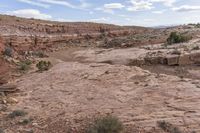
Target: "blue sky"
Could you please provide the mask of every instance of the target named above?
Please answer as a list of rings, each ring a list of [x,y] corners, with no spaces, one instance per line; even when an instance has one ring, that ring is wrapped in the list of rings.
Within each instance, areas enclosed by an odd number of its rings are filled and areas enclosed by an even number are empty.
[[[122,25],[131,25],[148,26],[171,25],[190,23],[195,23],[200,22],[200,0],[0,0],[0,13],[30,18],[36,18],[49,20],[64,21],[79,21],[108,23]]]

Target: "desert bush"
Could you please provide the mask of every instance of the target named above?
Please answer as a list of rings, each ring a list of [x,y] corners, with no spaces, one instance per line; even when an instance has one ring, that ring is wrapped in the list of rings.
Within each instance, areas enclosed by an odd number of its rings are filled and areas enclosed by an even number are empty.
[[[19,70],[26,71],[30,69],[30,65],[33,63],[29,60],[26,60],[19,63]]]
[[[170,36],[167,38],[167,44],[172,45],[170,44],[181,43],[186,42],[192,39],[192,37],[188,35],[181,34],[176,32],[171,32]]]
[[[123,130],[123,126],[121,122],[118,120],[119,119],[113,116],[105,116],[107,117],[97,118],[95,121],[91,126],[89,126],[87,133],[119,133]]]
[[[45,71],[49,70],[49,69],[51,66],[51,62],[47,61],[38,61],[40,62],[36,64],[36,68],[37,67],[39,71]]]
[[[42,51],[38,51],[34,52],[34,55],[40,58],[42,58],[46,57],[45,53]]]
[[[15,110],[8,115],[9,118],[13,118],[21,116],[24,116],[28,113],[22,110]]]
[[[26,125],[32,122],[34,120],[31,118],[26,118],[28,119],[24,119],[18,123],[21,125]]]
[[[8,47],[5,47],[4,52],[3,50],[3,54],[7,56],[12,57],[13,53],[13,52],[12,48]]]
[[[159,127],[166,132],[173,133],[182,133],[180,129],[177,127],[168,122],[164,121],[158,121],[157,123],[158,127]]]

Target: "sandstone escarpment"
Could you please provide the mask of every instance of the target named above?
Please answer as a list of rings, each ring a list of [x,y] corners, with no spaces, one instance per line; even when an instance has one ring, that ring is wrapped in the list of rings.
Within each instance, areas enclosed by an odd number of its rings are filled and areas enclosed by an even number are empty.
[[[113,25],[81,22],[72,23],[70,22],[66,22],[64,23],[60,22],[46,21],[42,20],[28,19],[20,18],[12,16],[0,15],[0,35],[2,36],[4,44],[7,46],[11,46],[14,50],[18,52],[22,51],[35,50],[48,50],[49,48],[56,47],[61,44],[63,44],[67,45],[74,41],[79,43],[79,45],[82,40],[93,40],[91,39],[98,40],[98,39],[102,40],[102,36],[105,37],[105,35],[109,37],[114,37],[123,36],[145,32],[145,31],[150,30],[149,29],[141,27],[125,27]]]

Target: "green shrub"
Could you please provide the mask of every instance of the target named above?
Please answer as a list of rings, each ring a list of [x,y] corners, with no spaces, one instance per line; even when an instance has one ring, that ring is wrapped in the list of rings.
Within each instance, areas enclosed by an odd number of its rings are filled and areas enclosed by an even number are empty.
[[[24,116],[28,113],[22,110],[15,110],[7,116],[9,116],[9,118],[13,118],[21,116]]]
[[[40,61],[40,62],[36,64],[36,68],[37,67],[39,71],[45,71],[49,70],[51,66],[51,62],[47,61]]]
[[[118,118],[111,116],[107,116],[105,117],[99,118],[95,120],[94,124],[89,127],[87,133],[119,133],[123,130],[123,126],[121,122],[118,119]]]
[[[167,38],[167,44],[171,45],[172,44],[177,43],[181,43],[186,42],[192,39],[192,37],[188,35],[181,34],[176,32],[171,32],[170,36]]]
[[[26,118],[28,119],[24,119],[18,123],[21,125],[26,125],[32,122],[34,120],[30,118]]]
[[[19,70],[26,71],[30,69],[30,65],[33,63],[29,60],[26,60],[19,63]]]
[[[3,54],[7,56],[12,57],[13,53],[13,52],[12,48],[8,47],[6,47],[3,52]]]

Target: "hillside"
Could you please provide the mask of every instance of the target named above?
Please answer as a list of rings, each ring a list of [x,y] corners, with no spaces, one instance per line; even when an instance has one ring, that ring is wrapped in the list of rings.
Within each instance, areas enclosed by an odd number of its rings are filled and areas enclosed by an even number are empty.
[[[65,23],[21,18],[12,16],[0,15],[0,121],[0,133],[88,133],[88,130],[93,126],[101,129],[104,126],[99,126],[96,119],[112,116],[117,119],[108,119],[109,123],[102,121],[105,127],[120,129],[115,122],[120,123],[123,128],[121,133],[198,133],[200,129],[199,125],[200,121],[200,59],[200,28],[195,25],[183,25],[165,28],[149,28],[133,26],[121,26],[105,24],[75,22]],[[115,133],[120,130],[117,130],[109,133]]]
[[[27,19],[13,16],[1,15],[0,16],[0,33],[4,35],[8,34],[15,35],[49,35],[66,34],[70,35],[77,34],[88,34],[105,32],[120,31],[124,31],[122,30],[129,31],[133,31],[138,32],[146,29],[148,28],[132,26],[130,27],[124,27],[115,25],[107,24],[94,23],[86,22],[63,22],[49,21],[33,19]]]

